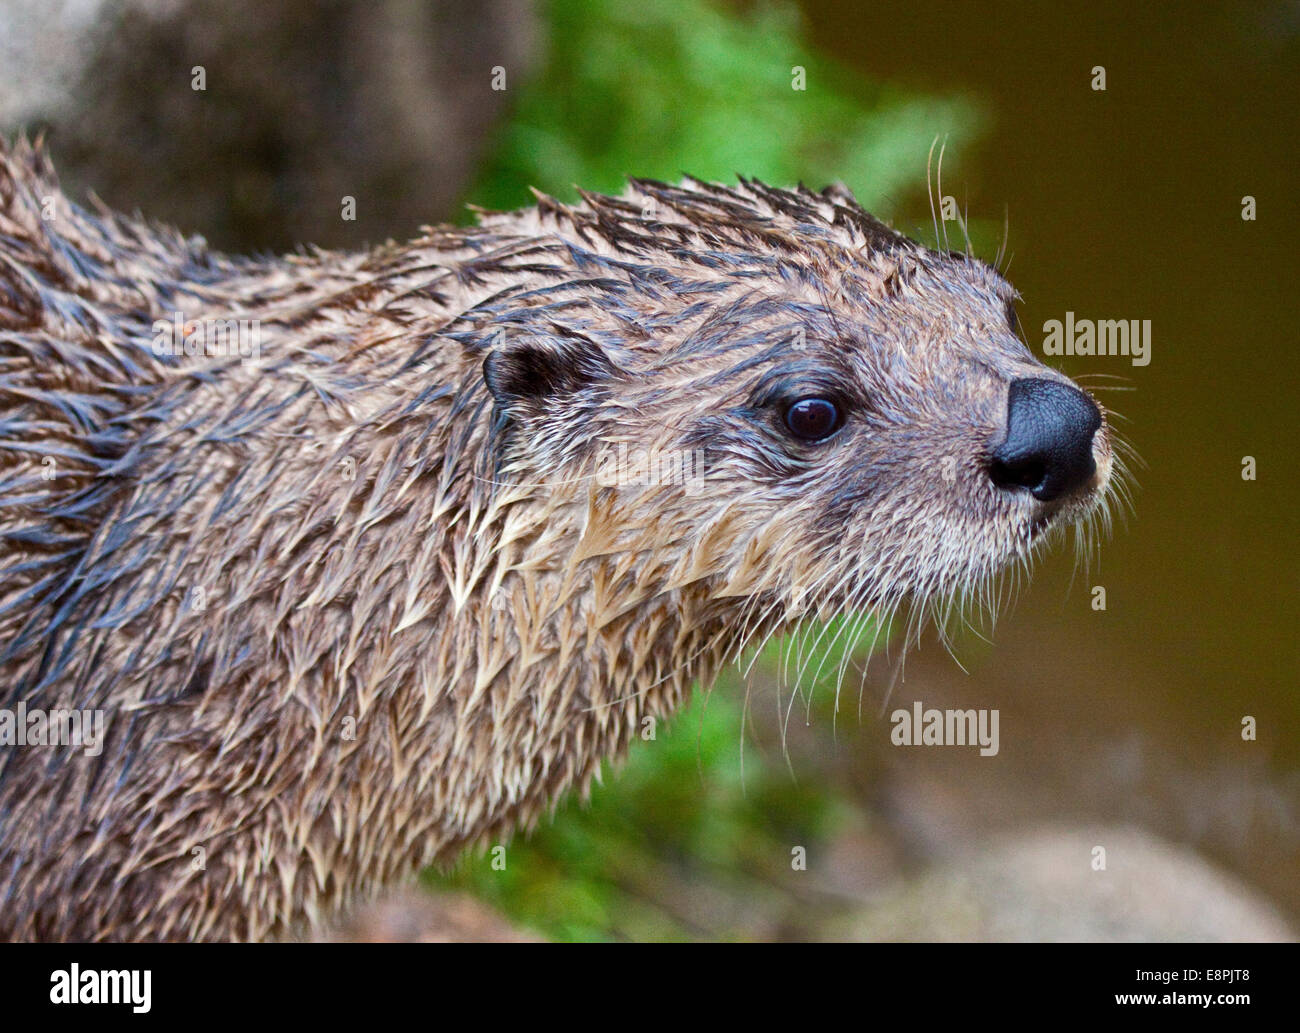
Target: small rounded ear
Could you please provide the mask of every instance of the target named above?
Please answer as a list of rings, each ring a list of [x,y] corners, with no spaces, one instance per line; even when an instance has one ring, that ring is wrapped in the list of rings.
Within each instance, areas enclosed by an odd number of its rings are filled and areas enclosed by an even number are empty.
[[[535,411],[548,399],[570,395],[589,385],[610,378],[616,369],[596,343],[585,338],[570,337],[556,340],[536,340],[506,342],[493,349],[484,359],[483,374],[487,388],[499,406],[507,412]]]

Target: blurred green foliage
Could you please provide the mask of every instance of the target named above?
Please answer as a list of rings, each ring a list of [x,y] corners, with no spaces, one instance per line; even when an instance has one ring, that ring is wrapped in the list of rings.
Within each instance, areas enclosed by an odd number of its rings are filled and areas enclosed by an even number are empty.
[[[851,805],[839,790],[818,780],[796,778],[781,755],[756,752],[746,741],[746,684],[741,670],[733,667],[651,740],[634,743],[625,766],[605,765],[588,802],[569,801],[532,836],[516,838],[507,849],[505,869],[495,870],[484,852],[465,856],[452,874],[425,873],[428,886],[465,889],[519,923],[559,940],[745,938],[767,932],[789,906],[774,883],[790,871],[791,843],[813,848],[837,832]],[[814,719],[826,723],[857,710],[857,695],[838,697],[841,668],[865,659],[864,649],[875,640],[875,624],[847,615],[766,646],[753,665],[768,681],[800,686],[797,692],[786,688],[780,708],[795,720]]]
[[[946,141],[949,162],[978,129],[979,111],[965,99],[920,97],[864,81],[812,52],[799,39],[797,10],[771,6],[737,14],[698,0],[553,0],[549,9],[550,55],[534,81],[513,85],[518,103],[468,201],[500,210],[530,203],[529,186],[575,201],[575,187],[618,193],[629,175],[675,180],[684,173],[730,182],[738,172],[777,184],[846,182],[868,208],[903,194],[924,197],[925,156],[937,137]],[[770,890],[777,870],[790,871],[790,843],[816,843],[832,833],[850,805],[840,792],[814,779],[797,779],[783,758],[744,749],[744,682],[733,669],[650,742],[636,743],[626,764],[595,787],[588,803],[570,800],[533,835],[510,843],[505,871],[494,871],[483,854],[466,857],[452,874],[425,873],[429,886],[465,888],[518,922],[559,940],[763,936],[747,915]],[[870,641],[870,627],[858,635],[827,634],[800,679],[798,661],[782,662],[779,643],[765,649],[755,668],[767,682],[798,680],[807,696],[787,699],[802,719],[806,706],[831,725],[840,661]],[[794,67],[806,69],[806,91],[792,90]],[[840,715],[856,713],[856,694],[840,704]]]
[[[531,837],[510,843],[505,871],[493,871],[485,855],[467,857],[448,881],[491,903],[518,922],[554,938],[569,940],[668,940],[718,934],[707,918],[684,907],[691,894],[672,892],[673,881],[721,882],[711,893],[718,897],[752,892],[752,884],[762,885],[764,869],[788,865],[789,842],[806,843],[827,834],[836,817],[836,801],[815,785],[795,783],[784,769],[741,754],[741,698],[721,685],[708,698],[702,696],[654,741],[636,744],[626,765],[594,789],[589,804],[566,804],[556,819]]]
[[[739,173],[782,186],[802,181],[816,188],[837,180],[848,184],[867,208],[924,186],[925,158],[935,139],[945,140],[950,160],[979,131],[982,113],[971,101],[958,97],[923,97],[865,81],[808,49],[799,38],[799,12],[791,6],[762,6],[741,15],[699,0],[553,0],[548,6],[549,54],[533,80],[509,85],[518,101],[468,201],[490,208],[509,209],[531,203],[530,185],[565,200],[576,200],[576,188],[619,193],[629,175],[677,181],[683,174],[729,182]],[[804,68],[806,90],[792,89],[795,67]]]

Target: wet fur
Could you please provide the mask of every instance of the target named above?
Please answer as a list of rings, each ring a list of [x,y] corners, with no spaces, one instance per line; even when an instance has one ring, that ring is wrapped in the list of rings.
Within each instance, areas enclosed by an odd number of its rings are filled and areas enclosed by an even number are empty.
[[[104,210],[81,211],[60,194],[43,151],[20,142],[0,155],[0,706],[104,708],[109,740],[99,758],[64,748],[0,750],[0,935],[25,939],[259,939],[302,931],[383,884],[534,823],[567,789],[586,790],[604,759],[622,754],[648,716],[666,717],[742,648],[807,616],[933,598],[978,585],[1029,551],[1042,507],[991,487],[983,463],[1004,421],[1008,379],[1045,375],[1007,321],[1013,290],[984,262],[922,248],[871,217],[844,191],[634,181],[623,198],[586,196],[574,207],[540,196],[536,207],[359,254],[315,252],[264,260],[228,258],[176,233]],[[179,309],[188,320],[241,316],[262,321],[259,359],[155,356],[152,325]],[[704,450],[707,488],[691,496],[678,485],[600,487],[592,476],[601,455],[617,445]],[[812,388],[836,394],[850,414],[845,430],[827,445],[799,446],[779,426],[780,399]],[[1047,516],[1068,524],[1096,501],[1088,497]]]

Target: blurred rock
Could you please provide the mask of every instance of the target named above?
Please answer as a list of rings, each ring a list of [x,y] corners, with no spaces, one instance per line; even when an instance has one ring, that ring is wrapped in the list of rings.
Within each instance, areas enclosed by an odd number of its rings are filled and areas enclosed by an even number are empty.
[[[528,0],[338,0],[309,4],[269,0],[0,0],[0,132],[47,129],[55,162],[72,193],[91,188],[111,205],[198,232],[222,248],[286,250],[307,241],[325,246],[352,247],[413,234],[420,224],[451,218],[497,123],[539,51],[540,26]],[[341,218],[343,197],[356,198],[356,221]],[[505,68],[507,91],[491,89],[495,66]],[[193,89],[194,67],[204,68],[206,90]]]
[[[360,909],[330,933],[320,938],[325,942],[540,942],[542,938],[533,933],[518,929],[486,905],[467,895],[458,893],[431,894],[412,888],[397,892]]]
[[[1139,829],[1102,827],[1041,830],[995,840],[905,882],[845,920],[831,936],[870,941],[1189,942],[1294,941],[1296,935],[1277,910],[1258,893],[1208,864],[1193,852],[1158,839]],[[1105,848],[1106,871],[1092,870],[1093,848]]]

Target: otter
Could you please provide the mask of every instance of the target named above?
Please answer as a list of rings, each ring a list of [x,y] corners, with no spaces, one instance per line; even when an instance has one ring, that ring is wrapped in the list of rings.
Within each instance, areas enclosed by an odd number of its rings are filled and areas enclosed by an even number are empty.
[[[355,254],[310,249],[280,258],[232,258],[169,229],[65,198],[43,146],[20,140],[0,151],[0,714],[26,714],[28,743],[0,746],[0,934],[22,940],[255,940],[300,935],[383,885],[534,824],[566,791],[586,792],[602,761],[623,754],[647,718],[665,718],[753,641],[811,618],[984,594],[1004,566],[1023,562],[1050,533],[1105,511],[1114,453],[1106,411],[1068,379],[1038,362],[1017,334],[1013,289],[991,265],[963,253],[927,249],[865,212],[847,189],[632,180],[622,197],[585,193],[572,205],[537,193],[535,206]],[[611,454],[697,456],[692,476],[607,476]],[[66,711],[103,716],[103,737],[66,735]]]

